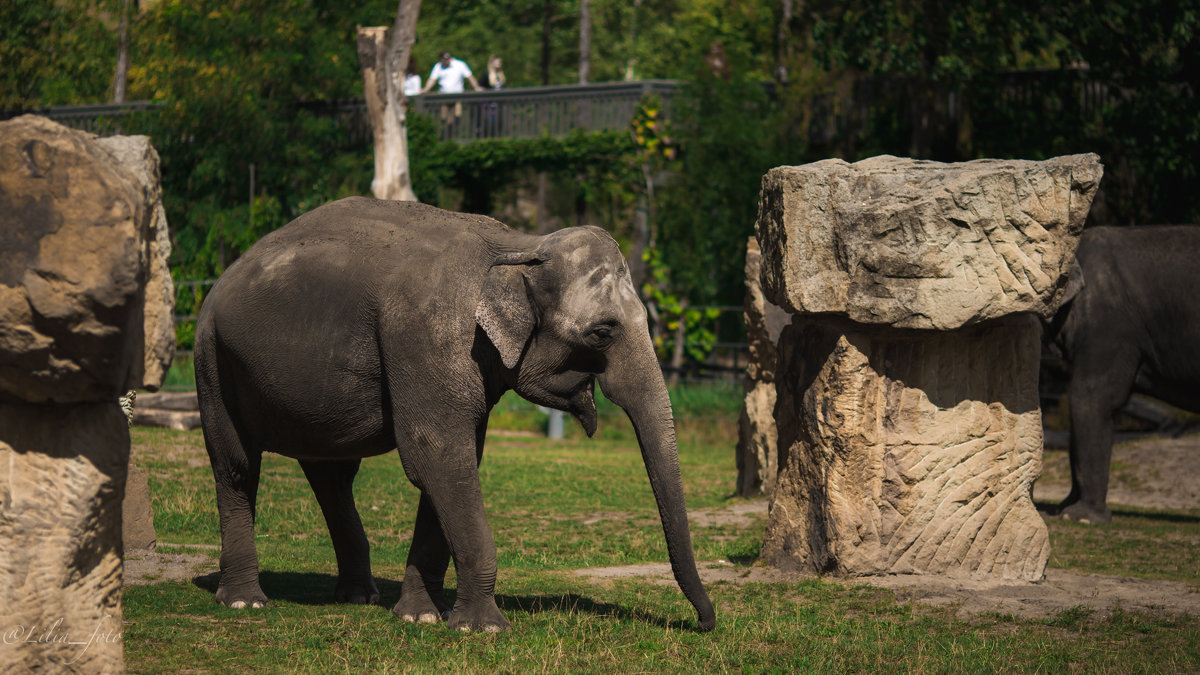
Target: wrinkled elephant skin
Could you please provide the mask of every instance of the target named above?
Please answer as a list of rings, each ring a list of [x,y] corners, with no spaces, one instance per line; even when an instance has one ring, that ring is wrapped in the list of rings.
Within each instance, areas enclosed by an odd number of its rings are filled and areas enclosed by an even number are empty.
[[[1070,366],[1071,379],[1068,391],[1071,418],[1070,461],[1072,488],[1066,499],[1050,512],[1068,519],[1092,523],[1109,523],[1112,514],[1106,503],[1111,460],[1114,416],[1134,392],[1149,395],[1181,408],[1200,413],[1200,308],[1195,295],[1200,283],[1200,227],[1194,226],[1097,227],[1084,232],[1076,256],[1082,276],[1071,280],[1078,290],[1054,319],[1046,336],[1058,348]]]
[[[407,476],[422,493],[401,595],[393,611],[403,619],[418,622],[446,621],[453,629],[495,631],[510,627],[493,600],[498,558],[485,515],[478,473],[488,414],[503,393],[511,389],[532,402],[571,412],[591,434],[596,425],[593,383],[626,411],[635,426],[659,509],[677,582],[698,612],[701,630],[712,629],[716,618],[697,574],[689,535],[670,404],[647,330],[646,316],[617,245],[604,230],[592,227],[569,228],[543,237],[522,234],[488,218],[447,212],[421,204],[350,198],[322,206],[263,238],[226,271],[205,301],[197,325],[195,351],[197,386],[207,447],[215,477],[222,536],[221,579],[215,599],[231,607],[261,607],[267,600],[259,585],[253,522],[261,456],[267,450],[299,460],[330,529],[339,569],[335,600],[371,604],[380,599],[370,571],[368,543],[353,501],[352,486],[360,459],[398,449]],[[443,597],[443,580],[453,558],[459,583],[453,607]]]

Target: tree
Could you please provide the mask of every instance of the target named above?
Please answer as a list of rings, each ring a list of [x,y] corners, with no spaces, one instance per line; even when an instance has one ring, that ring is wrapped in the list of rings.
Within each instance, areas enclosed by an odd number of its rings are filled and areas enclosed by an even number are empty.
[[[118,53],[113,82],[113,90],[112,99],[114,103],[124,103],[126,99],[129,60],[130,40],[130,14],[138,10],[138,0],[120,0],[120,13],[118,33]]]
[[[370,187],[376,198],[409,201],[417,201],[409,168],[407,130],[406,126],[408,102],[403,90],[404,79],[415,38],[417,18],[420,8],[420,0],[400,0],[393,26],[389,29],[382,27],[358,28],[357,36],[358,52],[363,78],[363,87],[374,136],[375,176]]]
[[[589,82],[590,72],[591,30],[591,13],[589,0],[580,0],[580,5],[579,80],[580,84]]]

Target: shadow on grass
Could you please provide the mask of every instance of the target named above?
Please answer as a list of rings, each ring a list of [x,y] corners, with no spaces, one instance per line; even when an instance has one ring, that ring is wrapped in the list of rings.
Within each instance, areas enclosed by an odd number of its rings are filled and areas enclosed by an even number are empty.
[[[1166,511],[1112,509],[1111,513],[1115,517],[1136,518],[1146,520],[1171,522],[1176,523],[1200,523],[1200,516]],[[1061,511],[1058,502],[1035,501],[1035,506],[1038,512],[1044,517],[1057,520]]]
[[[507,615],[522,613],[533,615],[544,613],[579,614],[640,622],[663,628],[667,627],[694,629],[692,622],[670,621],[662,617],[604,602],[573,593],[546,595],[496,595],[497,606]],[[260,575],[260,583],[264,593],[271,600],[303,605],[319,606],[336,604],[333,598],[337,577],[329,574],[262,571]],[[381,595],[380,606],[390,609],[399,600],[403,586],[401,582],[376,577],[375,581]],[[193,578],[194,585],[215,595],[221,574],[215,572]],[[456,597],[455,589],[447,589],[446,597],[452,604]]]

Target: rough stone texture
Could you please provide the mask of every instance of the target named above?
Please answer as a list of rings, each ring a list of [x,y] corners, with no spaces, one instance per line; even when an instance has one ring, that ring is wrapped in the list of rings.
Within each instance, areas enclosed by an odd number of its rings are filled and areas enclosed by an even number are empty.
[[[769,494],[774,491],[778,469],[777,435],[774,414],[776,400],[775,383],[777,356],[777,344],[780,334],[791,318],[788,313],[765,299],[760,280],[761,254],[756,240],[752,237],[748,242],[745,269],[746,277],[745,318],[748,331],[749,355],[744,382],[744,403],[739,419],[739,436],[737,448],[737,494],[748,497]]]
[[[1064,156],[1045,161],[983,160],[952,164],[880,156],[850,164],[836,158],[797,167],[777,167],[764,176],[756,233],[763,250],[763,283],[767,299],[794,312],[841,315],[862,323],[908,328],[947,330],[1019,312],[1034,312],[1048,319],[1057,310],[1078,239],[1103,171],[1097,155]]]
[[[160,199],[157,156],[144,138],[99,139],[38,117],[26,116],[0,124],[0,542],[0,639],[0,672],[119,672],[123,671],[121,590],[122,564],[122,510],[130,448],[128,422],[117,399],[131,388],[160,386],[170,359],[172,293],[166,265],[168,250]]]
[[[126,420],[115,400],[104,403],[61,405],[0,404],[0,542],[0,639],[0,673],[40,672],[110,673],[123,671],[121,589],[122,583],[121,506],[130,442]]]
[[[1041,330],[1035,313],[1048,318],[1060,303],[1101,168],[1095,155],[1079,155],[1038,162],[983,160],[951,165],[881,156],[854,164],[833,160],[772,170],[765,176],[756,233],[762,248],[762,280],[766,298],[797,313],[780,339],[776,384],[780,472],[763,547],[764,558],[778,567],[848,575],[904,573],[1039,580],[1050,556],[1046,529],[1031,500],[1029,488],[1041,471],[1042,430],[1037,390]]]
[[[1037,384],[1041,326],[1033,316],[1024,315],[948,332],[916,332],[797,318],[781,338],[778,416],[782,467],[761,555],[775,567],[850,575],[898,573],[935,573],[954,576],[1034,580],[1042,579],[1049,554],[1047,530],[1032,502],[1029,489],[1041,471],[1042,436]]]
[[[156,548],[156,533],[154,526],[147,475],[145,471],[131,462],[128,466],[124,497],[122,503],[122,539],[125,551],[151,549]]]
[[[97,143],[111,154],[118,164],[133,174],[141,186],[146,204],[151,205],[148,242],[142,262],[147,272],[144,295],[144,370],[140,377],[141,387],[155,392],[163,383],[172,361],[176,343],[174,320],[174,288],[169,267],[171,247],[165,210],[163,205],[158,156],[147,136],[116,136],[97,139]]]
[[[197,429],[201,427],[197,396],[195,392],[179,393],[158,392],[139,396],[133,410],[132,425],[186,430]]]
[[[170,312],[173,300],[167,266],[166,224],[160,213],[157,156],[145,139],[130,138],[99,141],[92,135],[72,130],[40,117],[24,116],[0,124],[0,402],[69,403],[115,400],[131,388],[158,388],[169,364],[171,347],[163,344],[174,335]],[[148,303],[143,287],[149,279],[151,291]]]

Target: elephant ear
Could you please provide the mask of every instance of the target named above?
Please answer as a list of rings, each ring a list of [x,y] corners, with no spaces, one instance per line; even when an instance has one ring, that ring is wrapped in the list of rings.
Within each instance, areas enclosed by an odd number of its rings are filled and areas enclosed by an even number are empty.
[[[536,318],[529,292],[525,270],[528,265],[541,263],[543,259],[534,254],[518,254],[502,257],[494,262],[487,275],[475,316],[477,324],[483,329],[500,354],[505,368],[515,368],[520,359],[536,325]]]

